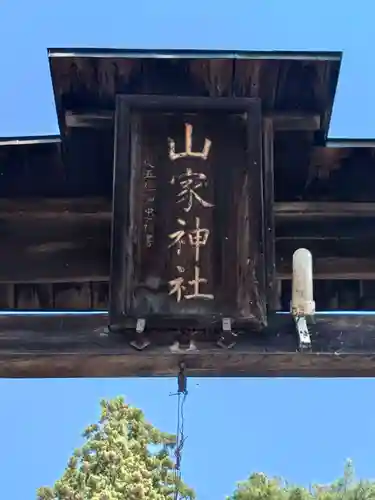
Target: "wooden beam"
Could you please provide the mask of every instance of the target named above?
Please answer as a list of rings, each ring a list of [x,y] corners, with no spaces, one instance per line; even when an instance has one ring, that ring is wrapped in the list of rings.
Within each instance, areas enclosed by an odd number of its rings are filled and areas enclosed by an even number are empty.
[[[270,118],[272,119],[273,125],[275,131],[319,131],[321,124],[321,120],[320,115],[314,114],[303,113],[299,114],[291,113],[270,113]]]
[[[375,280],[375,258],[358,258],[354,257],[350,258],[332,257],[319,258],[313,258],[313,274],[314,280]],[[277,279],[290,280],[292,275],[292,254],[289,260],[278,261],[277,266]]]
[[[0,283],[36,283],[98,281],[107,281],[109,272],[110,230],[111,211],[109,202],[105,200],[47,200],[0,200],[0,225],[2,233],[2,242],[0,246],[0,260],[2,264],[0,272]]]
[[[51,244],[35,246],[35,252],[30,244],[25,250],[19,245],[2,245],[0,249],[0,258],[4,264],[0,272],[0,283],[72,283],[95,282],[109,282],[109,244],[107,249],[97,247],[73,244],[70,248],[64,247],[62,243]],[[326,257],[314,259],[314,280],[375,280],[375,258],[357,258]],[[289,260],[277,261],[276,279],[291,280],[291,255]]]
[[[50,243],[35,245],[29,244],[23,249],[21,244],[1,244],[0,255],[2,266],[0,273],[0,283],[23,284],[102,282],[107,282],[109,274],[109,254],[103,249],[91,246],[88,241],[79,243]]]
[[[313,347],[311,353],[296,353],[296,336],[289,316],[277,317],[273,326],[259,334],[241,335],[236,346],[229,350],[221,349],[212,341],[197,340],[198,351],[175,354],[170,351],[170,332],[157,332],[150,337],[151,345],[143,351],[135,351],[129,344],[129,338],[124,334],[107,334],[107,315],[85,316],[0,316],[0,377],[26,378],[89,377],[173,376],[177,374],[179,362],[185,362],[187,376],[247,376],[350,377],[375,376],[375,315],[321,315],[317,314],[313,334]]]
[[[277,202],[274,207],[276,220],[289,220],[294,219],[303,220],[328,218],[340,218],[375,217],[375,203],[353,202]]]
[[[107,282],[109,278],[111,215],[111,201],[103,199],[70,199],[0,200],[0,226],[2,231],[0,283],[16,283]],[[373,245],[365,243],[374,242],[372,221],[367,219],[375,215],[375,204],[369,203],[275,203],[276,227],[277,278],[290,279],[292,250],[295,245],[305,246],[313,250],[315,279],[352,279],[375,280],[375,258],[371,257]]]
[[[68,199],[58,198],[19,199],[15,198],[10,199],[0,198],[0,221],[7,220],[23,220],[52,219],[56,222],[61,220],[61,218],[74,220],[81,219],[110,220],[112,213],[111,201],[104,198],[93,198],[70,198]]]
[[[320,115],[308,113],[270,112],[272,113],[265,113],[264,117],[272,120],[275,131],[295,131],[299,130],[304,131],[316,131],[320,129]],[[114,123],[114,113],[111,111],[102,111],[79,113],[71,111],[67,111],[65,114],[65,122],[67,127],[79,127],[98,128],[113,127]]]
[[[65,123],[67,127],[73,128],[77,127],[90,128],[104,128],[113,126],[114,117],[114,113],[110,112],[83,113],[78,113],[71,111],[67,111],[65,114]]]
[[[294,217],[290,219],[284,218],[276,218],[276,238],[289,239],[302,238],[314,240],[333,239],[331,238],[357,240],[357,244],[361,244],[365,241],[374,237],[374,232],[375,218],[365,217],[360,217],[356,218],[350,217],[343,218],[325,217],[317,217],[310,219],[306,219],[303,217]]]
[[[372,245],[375,241],[373,228],[375,220],[375,203],[315,202],[284,202],[275,204],[276,232],[277,272],[279,279],[291,279],[292,257],[293,251],[302,246],[311,250],[313,254],[314,270],[314,279],[321,280],[373,280],[375,276],[375,256]]]
[[[276,241],[276,251],[279,261],[291,261],[291,257],[298,248],[308,248],[315,259],[334,258],[347,258],[366,259],[370,260],[375,259],[375,234],[372,238],[359,240],[352,238],[323,238],[325,239],[297,237],[279,238]]]

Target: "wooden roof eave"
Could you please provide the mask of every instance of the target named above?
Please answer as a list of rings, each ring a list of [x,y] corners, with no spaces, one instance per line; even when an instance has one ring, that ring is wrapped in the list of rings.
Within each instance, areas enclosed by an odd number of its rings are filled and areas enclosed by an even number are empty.
[[[15,146],[27,146],[31,145],[52,144],[61,144],[61,139],[59,135],[44,135],[42,136],[24,136],[4,137],[0,137],[0,147]]]
[[[257,51],[235,50],[217,50],[195,49],[140,49],[86,48],[48,48],[48,57],[53,58],[75,57],[116,58],[120,57],[127,58],[182,58],[225,59],[250,59],[254,60],[258,59],[285,60],[322,61],[342,61],[342,51]]]
[[[320,67],[317,77],[317,83],[319,87],[320,127],[324,127],[324,135],[326,135],[330,116],[332,110],[335,90],[337,82],[334,74],[332,79],[332,72],[338,72],[341,61],[342,52],[327,52],[243,51],[174,50],[152,50],[92,49],[66,49],[50,48],[48,53],[57,112],[61,131],[66,130],[65,113],[76,111],[65,107],[61,92],[63,87],[71,93],[73,82],[82,77],[85,82],[87,95],[97,92],[103,96],[101,85],[103,81],[100,76],[98,81],[97,65],[101,63],[108,67],[118,61],[124,60],[133,61],[135,65],[144,60],[166,60],[170,59],[181,60],[193,59],[194,61],[203,60],[208,60],[213,63],[217,61],[243,61],[252,65],[254,73],[251,78],[257,78],[257,64],[262,61],[268,64],[272,64],[276,68],[284,68],[296,61],[308,64],[315,64],[328,63]],[[80,122],[80,126],[88,126],[87,111],[97,115],[104,111],[108,113],[108,109],[102,109],[98,101],[93,100],[90,110],[77,110],[86,112],[85,119],[74,120],[75,125]],[[259,88],[259,81],[251,84],[250,96],[245,91],[244,97],[254,97],[254,89]],[[65,70],[70,61],[78,64],[76,73],[71,74],[69,68]],[[272,86],[278,84],[277,69],[272,81]],[[215,66],[212,70],[221,74],[222,68]],[[277,99],[277,92],[275,88],[270,95]],[[242,68],[240,72],[244,77],[247,71]],[[193,71],[207,71],[204,67]],[[281,81],[285,81],[285,70],[281,79]],[[209,78],[210,84],[216,79]],[[85,99],[77,99],[81,104]],[[223,80],[228,81],[228,74]],[[112,98],[112,109],[115,103]],[[82,93],[82,84],[79,89]],[[232,78],[232,70],[229,77]],[[128,93],[138,93],[133,91]]]

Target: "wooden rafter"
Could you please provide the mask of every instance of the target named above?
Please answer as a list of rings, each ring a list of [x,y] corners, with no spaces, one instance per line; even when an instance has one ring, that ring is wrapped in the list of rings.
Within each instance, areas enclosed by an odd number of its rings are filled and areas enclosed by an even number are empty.
[[[287,113],[279,113],[275,112],[266,114],[265,117],[271,119],[275,130],[280,131],[302,130],[303,131],[317,131],[320,127],[320,117],[318,114],[300,113],[289,112]],[[90,113],[67,111],[65,114],[65,123],[68,128],[81,127],[98,128],[113,127],[114,113],[106,111],[99,112],[99,111]]]

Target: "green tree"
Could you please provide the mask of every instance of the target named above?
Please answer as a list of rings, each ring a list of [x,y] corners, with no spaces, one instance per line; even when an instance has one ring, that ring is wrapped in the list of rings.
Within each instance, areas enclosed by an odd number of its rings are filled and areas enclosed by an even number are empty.
[[[239,483],[233,495],[227,498],[227,500],[375,500],[375,481],[356,481],[352,464],[349,460],[345,468],[343,477],[331,484],[322,486],[317,484],[309,489],[291,485],[278,478],[268,478],[265,474],[259,473],[251,475],[247,480]]]
[[[176,478],[171,452],[175,444],[175,437],[160,431],[146,422],[142,411],[126,404],[123,398],[117,398],[112,401],[101,401],[101,417],[98,424],[90,425],[83,434],[85,444],[74,452],[63,475],[52,488],[43,487],[38,490],[38,500],[162,500],[172,500],[177,485],[179,492],[179,499],[194,500],[194,492]]]

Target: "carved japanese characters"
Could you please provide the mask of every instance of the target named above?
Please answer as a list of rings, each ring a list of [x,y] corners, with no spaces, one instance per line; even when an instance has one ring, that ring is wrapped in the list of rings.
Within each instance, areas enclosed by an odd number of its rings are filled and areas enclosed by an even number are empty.
[[[195,171],[188,166],[185,171],[178,175],[173,175],[170,181],[171,185],[177,185],[178,189],[176,202],[182,209],[182,215],[176,219],[176,230],[168,235],[170,241],[168,247],[175,249],[177,255],[181,255],[182,248],[185,244],[193,253],[193,259],[194,265],[192,269],[187,269],[183,266],[176,265],[176,269],[179,275],[169,281],[169,295],[175,296],[177,303],[184,299],[188,300],[200,298],[213,300],[215,296],[211,293],[203,293],[201,288],[202,284],[207,284],[207,279],[202,277],[201,260],[201,253],[206,245],[210,236],[210,229],[201,226],[201,219],[199,215],[194,216],[195,225],[191,228],[183,215],[188,213],[199,214],[200,210],[214,208],[213,204],[204,199],[201,193],[202,188],[207,186],[208,180],[206,174]],[[192,140],[193,128],[191,124],[185,123],[185,151],[176,154],[174,141],[169,138],[169,159],[177,162],[180,158],[193,157],[205,161],[208,157],[212,142],[206,138],[204,144],[203,150],[199,152],[192,151]],[[186,279],[181,275],[182,273],[190,275],[190,279]]]

